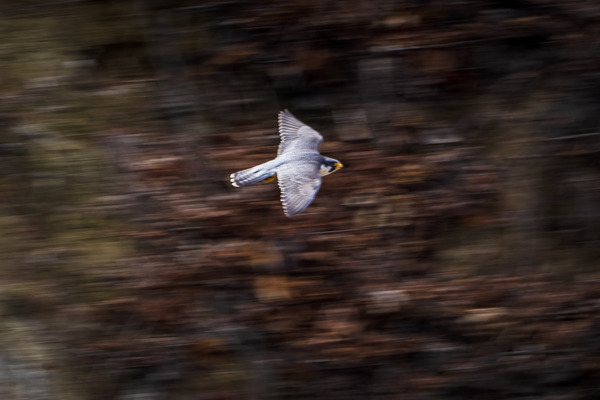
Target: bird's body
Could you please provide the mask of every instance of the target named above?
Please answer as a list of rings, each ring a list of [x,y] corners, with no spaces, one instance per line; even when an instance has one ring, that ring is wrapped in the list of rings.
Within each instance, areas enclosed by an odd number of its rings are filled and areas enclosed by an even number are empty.
[[[233,186],[238,187],[245,186],[259,182],[272,180],[277,176],[285,215],[291,217],[304,211],[313,200],[320,187],[322,177],[343,167],[338,160],[323,156],[319,152],[319,146],[323,139],[319,133],[296,118],[289,111],[285,110],[279,113],[279,129],[281,140],[276,158],[254,167],[231,174],[230,179]]]

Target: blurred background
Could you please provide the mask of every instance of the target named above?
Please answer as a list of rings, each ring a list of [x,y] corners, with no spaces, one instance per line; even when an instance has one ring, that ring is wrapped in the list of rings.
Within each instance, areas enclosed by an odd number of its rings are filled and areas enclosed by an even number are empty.
[[[584,0],[449,1],[445,0],[364,0],[209,1],[191,0],[85,1],[4,0],[0,6],[0,333],[0,398],[12,400],[311,399],[600,399],[600,157],[600,3]],[[276,183],[234,189],[227,182],[230,173],[273,158],[278,144],[277,113],[285,107],[325,136],[321,152],[344,162],[345,169],[325,178],[317,198],[305,212],[291,219],[284,218]]]

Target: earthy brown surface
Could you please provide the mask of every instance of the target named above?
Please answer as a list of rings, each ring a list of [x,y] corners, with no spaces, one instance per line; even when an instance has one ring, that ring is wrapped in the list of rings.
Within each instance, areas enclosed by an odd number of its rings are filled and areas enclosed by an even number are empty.
[[[3,261],[0,278],[0,399],[34,399],[589,399],[600,399],[600,285],[598,265],[600,230],[599,100],[600,86],[600,7],[589,1],[410,1],[279,1],[82,2],[13,1],[0,5],[3,71],[0,81],[0,156],[4,170],[0,178],[0,251]],[[236,189],[228,185],[228,174],[274,157],[277,147],[276,114],[285,107],[325,136],[322,152],[343,161],[345,169],[325,178],[315,202],[303,213],[289,220],[283,215],[276,183]]]

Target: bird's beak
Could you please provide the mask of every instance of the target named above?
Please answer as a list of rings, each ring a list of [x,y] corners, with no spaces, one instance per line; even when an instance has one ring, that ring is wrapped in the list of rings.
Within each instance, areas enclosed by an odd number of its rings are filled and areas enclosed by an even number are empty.
[[[343,164],[338,162],[334,163],[335,170],[339,170],[339,169],[343,168]]]

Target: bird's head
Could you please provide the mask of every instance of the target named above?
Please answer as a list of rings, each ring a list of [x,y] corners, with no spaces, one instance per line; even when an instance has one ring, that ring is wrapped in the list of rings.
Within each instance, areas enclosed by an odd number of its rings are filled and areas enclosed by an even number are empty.
[[[327,157],[325,157],[320,169],[320,174],[323,176],[327,175],[336,171],[342,168],[343,168],[343,164],[337,160]]]

